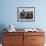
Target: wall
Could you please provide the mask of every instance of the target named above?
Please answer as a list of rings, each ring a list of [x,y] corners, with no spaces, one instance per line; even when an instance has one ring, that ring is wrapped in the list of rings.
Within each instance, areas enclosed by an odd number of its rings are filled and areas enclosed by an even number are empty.
[[[1,10],[0,19],[0,25],[3,25],[3,27],[6,26],[10,25],[8,24],[12,24],[17,28],[22,28],[20,29],[26,28],[30,28],[28,27],[32,28],[36,28],[39,27],[46,28],[46,20],[45,22],[46,18],[46,7],[45,3],[46,5],[46,0],[19,0],[21,1],[17,0],[0,0],[0,9],[1,7],[0,12]],[[17,19],[17,7],[26,7],[24,6],[29,7],[27,6],[31,7],[35,7],[35,22],[18,22]]]
[[[45,33],[46,31],[46,0],[0,0],[0,30],[2,33],[2,29],[6,27],[10,24],[12,24],[16,27],[15,28],[25,29],[23,28],[35,28],[39,27],[43,29],[44,29]],[[17,7],[26,7],[24,6],[29,7],[35,7],[35,22],[18,22],[17,19]]]

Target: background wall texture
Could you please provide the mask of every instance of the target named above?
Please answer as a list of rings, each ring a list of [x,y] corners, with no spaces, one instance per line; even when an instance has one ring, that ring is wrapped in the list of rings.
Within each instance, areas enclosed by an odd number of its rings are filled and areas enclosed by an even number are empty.
[[[13,24],[15,27],[16,28],[22,29],[27,28],[35,28],[39,27],[46,28],[46,7],[45,3],[46,5],[46,0],[0,0],[0,27],[6,27],[10,24]],[[17,19],[17,7],[35,7],[35,22],[18,22]]]

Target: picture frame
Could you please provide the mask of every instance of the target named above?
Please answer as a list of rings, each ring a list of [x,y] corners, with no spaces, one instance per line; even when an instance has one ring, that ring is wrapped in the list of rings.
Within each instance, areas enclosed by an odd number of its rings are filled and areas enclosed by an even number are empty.
[[[17,10],[17,21],[26,22],[34,22],[35,20],[35,7],[18,7]]]

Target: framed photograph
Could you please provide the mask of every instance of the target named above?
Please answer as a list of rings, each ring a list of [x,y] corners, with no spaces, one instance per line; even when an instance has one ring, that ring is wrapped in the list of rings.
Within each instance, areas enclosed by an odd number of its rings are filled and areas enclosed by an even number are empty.
[[[17,19],[18,21],[27,22],[34,22],[35,20],[35,7],[18,7],[17,10]]]

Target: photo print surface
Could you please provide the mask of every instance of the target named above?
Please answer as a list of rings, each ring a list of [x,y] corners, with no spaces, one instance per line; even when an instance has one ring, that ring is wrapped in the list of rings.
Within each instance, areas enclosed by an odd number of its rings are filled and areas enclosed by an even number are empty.
[[[17,20],[19,21],[23,21],[27,22],[30,21],[28,22],[35,21],[35,7],[18,7],[17,10]]]

